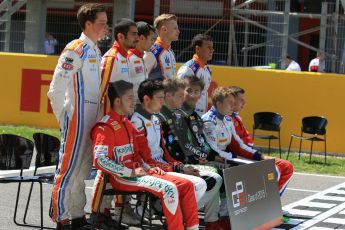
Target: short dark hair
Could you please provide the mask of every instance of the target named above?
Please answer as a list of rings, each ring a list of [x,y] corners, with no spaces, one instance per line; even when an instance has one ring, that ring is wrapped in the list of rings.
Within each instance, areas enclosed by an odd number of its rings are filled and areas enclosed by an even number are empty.
[[[186,85],[186,83],[184,79],[179,79],[175,78],[173,79],[167,79],[163,81],[164,91],[166,93],[173,93],[177,92],[180,88],[185,89]]]
[[[192,42],[191,44],[194,49],[197,46],[201,47],[204,41],[213,41],[213,39],[210,35],[202,34],[198,34],[193,37]]]
[[[235,96],[238,96],[238,94],[245,94],[245,90],[243,88],[236,86],[231,86],[228,88],[232,91]]]
[[[78,10],[77,15],[77,19],[83,31],[85,29],[85,25],[86,21],[89,21],[92,22],[93,24],[97,17],[97,13],[104,12],[106,12],[106,8],[104,5],[97,3],[89,3],[81,6]]]
[[[188,84],[186,85],[193,86],[200,86],[201,90],[203,90],[205,86],[205,85],[204,81],[203,81],[194,75],[186,75],[184,78],[186,83]]]
[[[142,35],[146,37],[148,37],[150,34],[150,32],[156,33],[156,29],[151,25],[143,21],[140,21],[136,23],[138,30],[138,36]]]
[[[117,98],[121,98],[125,93],[128,90],[133,89],[133,84],[129,82],[122,80],[118,80],[120,81],[117,81],[109,83],[107,94],[110,101],[110,105],[112,109],[114,105],[114,100]]]
[[[161,80],[157,80],[147,79],[140,84],[138,90],[138,97],[141,103],[143,103],[143,100],[145,95],[149,97],[149,98],[153,98],[154,95],[159,91],[164,91],[164,88],[163,83]]]
[[[137,26],[135,22],[133,20],[125,18],[123,18],[116,24],[115,25],[113,30],[114,32],[114,37],[117,42],[118,40],[117,34],[118,35],[120,33],[127,37],[127,35],[131,26]]]

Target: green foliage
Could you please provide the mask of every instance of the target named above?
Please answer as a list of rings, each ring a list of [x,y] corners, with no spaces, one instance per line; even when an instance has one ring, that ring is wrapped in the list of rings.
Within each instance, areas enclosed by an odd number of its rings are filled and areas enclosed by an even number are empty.
[[[0,125],[0,134],[15,134],[32,140],[32,137],[33,133],[39,132],[49,134],[56,137],[60,138],[60,131],[56,129],[41,129],[32,127],[20,126],[16,126]]]
[[[292,163],[294,167],[296,172],[310,173],[319,174],[325,174],[332,175],[345,176],[345,157],[327,156],[326,163],[325,165],[324,161],[324,155],[319,155],[313,154],[309,164],[309,154],[305,153],[301,153],[301,160],[298,159],[298,153],[290,152],[289,158],[288,160]],[[279,153],[274,153],[269,156],[279,157]],[[282,156],[283,159],[286,159],[287,153],[283,153]]]

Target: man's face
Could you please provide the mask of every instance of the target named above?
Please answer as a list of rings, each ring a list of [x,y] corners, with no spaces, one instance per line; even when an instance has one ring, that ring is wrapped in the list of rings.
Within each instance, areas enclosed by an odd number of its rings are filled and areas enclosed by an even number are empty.
[[[232,113],[233,112],[233,108],[235,103],[235,99],[233,95],[230,95],[224,99],[223,102],[217,102],[217,110],[223,115],[228,115]]]
[[[184,99],[186,103],[190,106],[194,108],[195,107],[197,103],[200,98],[201,94],[201,87],[198,85],[191,85],[186,87],[184,93]]]
[[[92,23],[90,23],[90,27],[93,34],[94,34],[97,39],[101,39],[105,37],[108,31],[107,20],[107,16],[105,12],[100,12],[96,14],[96,18],[94,22]]]
[[[239,112],[243,110],[246,102],[245,97],[245,95],[241,93],[238,93],[235,99],[235,101],[233,109],[234,112]]]
[[[209,61],[213,59],[212,58],[214,50],[213,45],[213,41],[203,41],[201,47],[197,46],[196,51],[197,54],[201,59]]]
[[[151,31],[150,30],[150,34],[146,37],[143,35],[140,36],[140,39],[139,39],[142,44],[142,47],[144,51],[150,51],[150,47],[154,44],[155,40],[155,33]]]
[[[169,20],[171,21],[166,22],[165,27],[166,27],[166,31],[165,31],[168,36],[169,40],[172,41],[177,41],[179,37],[180,31],[178,27],[177,21],[173,20]]]
[[[137,27],[135,26],[130,26],[129,30],[125,38],[124,43],[125,49],[129,50],[127,49],[135,48],[136,45],[139,39]]]
[[[133,89],[129,89],[131,90],[127,90],[121,98],[120,103],[120,108],[123,112],[124,114],[129,115],[133,113],[135,108],[135,102]]]
[[[155,93],[152,98],[148,98],[147,108],[151,111],[155,113],[161,112],[160,111],[164,103],[164,91],[162,90]]]
[[[169,100],[170,105],[169,106],[173,109],[179,109],[181,108],[184,101],[184,90],[183,88],[179,88],[177,92],[172,93],[168,93],[167,92],[166,97],[169,97],[165,99]]]

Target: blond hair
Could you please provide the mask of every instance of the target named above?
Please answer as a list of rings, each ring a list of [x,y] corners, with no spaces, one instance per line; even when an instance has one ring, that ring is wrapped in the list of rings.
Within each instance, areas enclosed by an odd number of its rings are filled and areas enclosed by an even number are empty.
[[[212,103],[215,107],[216,106],[217,102],[223,102],[225,98],[226,98],[232,95],[233,96],[235,97],[233,90],[230,89],[225,87],[219,87],[215,89],[212,95]]]
[[[172,20],[177,21],[177,17],[175,15],[171,14],[162,14],[158,16],[154,21],[154,27],[158,30],[167,22]]]

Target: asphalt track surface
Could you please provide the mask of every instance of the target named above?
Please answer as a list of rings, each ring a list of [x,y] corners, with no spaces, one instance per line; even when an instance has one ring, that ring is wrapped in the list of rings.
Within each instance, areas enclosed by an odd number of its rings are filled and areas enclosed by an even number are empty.
[[[293,215],[288,223],[276,229],[312,229],[317,230],[322,229],[326,230],[331,229],[345,229],[345,177],[328,176],[311,174],[295,173],[286,191],[281,200],[284,207],[290,211]],[[17,226],[13,222],[13,215],[17,188],[17,184],[0,184],[0,230],[31,229]],[[37,183],[34,188],[27,220],[30,223],[39,224],[39,187]],[[55,225],[50,219],[48,215],[48,211],[51,193],[52,185],[44,184],[43,187],[44,209],[44,226],[49,227],[54,227]],[[18,220],[21,221],[23,216],[25,205],[25,200],[28,194],[29,188],[29,184],[23,184],[19,205]],[[90,213],[90,202],[93,180],[86,181],[86,194],[88,199],[85,211]],[[5,172],[0,170],[0,177],[14,175],[14,172]],[[32,176],[33,168],[24,174]],[[41,172],[52,171],[51,168],[46,168]],[[129,228],[132,229],[140,229],[138,228]]]

